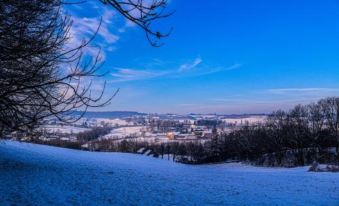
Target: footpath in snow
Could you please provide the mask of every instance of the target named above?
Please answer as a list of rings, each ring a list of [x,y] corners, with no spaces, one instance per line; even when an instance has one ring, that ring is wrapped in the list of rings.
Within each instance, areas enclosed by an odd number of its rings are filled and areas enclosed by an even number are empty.
[[[132,154],[87,152],[26,143],[22,143],[10,141],[1,141],[0,146],[0,205],[146,205],[258,205],[314,205],[339,206],[339,173],[313,173],[307,172],[308,167],[302,167],[289,169],[281,168],[261,168],[234,163],[230,164],[204,165],[197,166],[180,164],[155,158]]]

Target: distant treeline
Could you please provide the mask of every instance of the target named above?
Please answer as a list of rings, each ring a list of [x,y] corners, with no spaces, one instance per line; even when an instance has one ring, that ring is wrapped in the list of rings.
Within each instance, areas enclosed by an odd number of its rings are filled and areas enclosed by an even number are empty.
[[[110,133],[110,131],[114,128],[108,127],[95,127],[91,129],[91,130],[78,133],[76,136],[78,141],[81,142],[85,142],[89,141],[94,140],[100,137]]]
[[[335,147],[336,161],[338,160],[339,138],[339,98],[335,97],[330,97],[308,105],[298,105],[288,111],[279,110],[270,114],[264,123],[253,125],[246,125],[235,131],[215,137],[212,141],[207,144],[203,145],[203,152],[200,156],[194,157],[193,161],[200,162],[216,162],[231,159],[255,161],[262,159],[264,155],[273,154],[272,160],[277,162],[268,164],[272,165],[282,165],[284,161],[294,161],[295,166],[298,165],[309,164],[312,160],[333,161],[333,159],[323,158],[323,156],[331,156],[327,154],[328,148]],[[196,146],[196,150],[201,150],[200,146]]]
[[[81,132],[77,134],[76,135],[77,140],[75,141],[66,140],[58,139],[50,139],[47,141],[41,140],[38,138],[34,138],[30,141],[37,144],[42,144],[54,146],[67,148],[74,149],[82,149],[82,145],[88,142],[98,139],[98,138],[110,133],[112,129],[111,127],[94,127],[87,131]]]
[[[97,112],[89,111],[84,114],[84,117],[89,118],[121,118],[132,117],[137,115],[142,116],[142,115],[146,115],[145,113],[141,113],[132,111],[115,111]],[[82,115],[82,112],[75,111],[74,113],[73,111],[73,115],[78,116]]]
[[[220,141],[225,148],[221,148],[225,152],[224,156],[247,158],[257,157],[263,154],[295,149],[308,148],[323,148],[334,147],[339,148],[339,98],[330,97],[308,105],[298,105],[288,111],[279,110],[274,112],[268,116],[267,121],[261,124],[251,126],[247,125],[242,128],[220,138]]]

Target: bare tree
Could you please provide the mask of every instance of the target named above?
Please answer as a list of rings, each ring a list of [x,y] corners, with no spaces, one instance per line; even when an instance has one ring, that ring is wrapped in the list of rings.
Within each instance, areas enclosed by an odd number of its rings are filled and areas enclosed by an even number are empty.
[[[308,132],[308,128],[307,107],[299,104],[294,107],[289,113],[290,122],[289,126],[289,130],[292,132],[290,138],[292,145],[296,145],[297,148],[301,148],[305,146],[305,145],[308,140],[309,136]]]
[[[331,132],[331,134],[333,134],[336,140],[337,144],[337,152],[339,152],[339,98],[337,97],[330,97],[319,101],[320,106],[321,104],[323,115],[324,113],[325,119],[325,123],[327,127]]]
[[[105,75],[98,72],[102,63],[99,53],[95,56],[85,56],[83,50],[93,39],[95,35],[89,40],[74,48],[69,48],[67,44],[71,38],[70,33],[72,22],[69,17],[62,14],[60,10],[63,3],[59,0],[2,0],[0,4],[0,131],[31,130],[47,117],[53,117],[65,122],[75,121],[82,117],[89,107],[101,107],[109,103],[118,91],[110,92],[110,96],[104,99],[105,85],[104,82],[102,90],[93,92],[91,79]],[[130,1],[131,5],[137,5],[137,10],[143,13],[139,18],[130,16],[129,12],[134,11],[124,9],[128,3],[120,2],[113,3],[109,1],[104,1],[112,6],[125,16],[143,28],[148,36],[155,35],[159,38],[166,37],[150,30],[150,22],[163,16],[154,15],[155,9],[165,7],[164,3],[141,7],[140,3],[135,4]],[[80,116],[71,115],[77,110],[81,110]],[[149,39],[152,45],[158,45]],[[143,10],[147,7],[148,13]]]
[[[321,108],[322,107],[320,103],[313,103],[309,105],[308,106],[308,120],[310,124],[310,129],[311,135],[313,138],[313,145],[317,147],[318,147],[319,143],[319,139],[322,131],[324,127],[325,119],[324,114]]]

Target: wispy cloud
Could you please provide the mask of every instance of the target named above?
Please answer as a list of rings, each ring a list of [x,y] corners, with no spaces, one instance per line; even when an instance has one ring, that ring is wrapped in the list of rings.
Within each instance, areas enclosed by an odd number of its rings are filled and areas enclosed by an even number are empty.
[[[113,78],[114,79],[110,81],[113,82],[124,82],[129,81],[142,80],[151,79],[157,77],[163,76],[167,74],[169,72],[164,71],[160,71],[144,70],[139,70],[127,68],[114,68],[115,71],[111,73],[111,75]]]
[[[188,63],[187,63],[180,65],[179,70],[177,71],[182,72],[194,69],[196,67],[200,64],[202,63],[202,59],[199,57],[195,59],[193,60],[195,61]]]
[[[96,32],[95,40],[91,42],[89,46],[85,48],[83,52],[91,56],[96,56],[100,50],[103,61],[106,56],[106,52],[111,52],[116,50],[115,44],[120,38],[121,33],[125,32],[127,28],[132,27],[130,23],[125,23],[124,25],[120,25],[121,21],[118,17],[117,13],[112,9],[107,8],[100,3],[96,3],[92,1],[88,1],[80,6],[76,5],[72,5],[71,7],[64,6],[64,13],[69,13],[72,21],[72,27],[70,28],[69,35],[70,39],[67,45],[70,48],[74,48],[79,46],[93,37]],[[85,9],[92,11],[90,12],[84,12]],[[92,15],[82,15],[85,13],[89,13]]]
[[[122,68],[114,68],[111,74],[113,78],[112,82],[121,82],[141,80],[151,79],[160,77],[175,78],[195,77],[219,72],[232,70],[240,68],[243,65],[239,64],[234,64],[228,67],[213,67],[195,68],[202,62],[201,58],[197,58],[190,62],[182,64],[177,67],[174,66],[173,69],[156,70],[154,69],[144,69]],[[163,67],[164,65],[160,66]]]
[[[85,48],[85,53],[94,56],[98,53],[100,47],[103,52],[103,58],[105,58],[105,51],[113,51],[114,49],[113,44],[117,42],[119,38],[110,28],[111,22],[115,12],[105,9],[103,14],[102,21],[100,17],[94,17],[90,18],[86,17],[81,17],[73,16],[72,19],[73,24],[70,30],[70,39],[69,46],[72,48],[79,46],[84,42],[90,40],[96,33],[96,37],[101,41],[96,42],[92,42],[89,46]]]
[[[279,95],[288,95],[299,94],[315,94],[313,95],[319,94],[338,93],[339,93],[339,88],[277,88],[275,89],[269,89],[268,88],[267,93]]]
[[[244,65],[237,63],[236,63],[232,65],[227,67],[215,67],[207,68],[199,73],[197,74],[200,75],[206,75],[220,72],[227,71],[235,70],[240,68]]]

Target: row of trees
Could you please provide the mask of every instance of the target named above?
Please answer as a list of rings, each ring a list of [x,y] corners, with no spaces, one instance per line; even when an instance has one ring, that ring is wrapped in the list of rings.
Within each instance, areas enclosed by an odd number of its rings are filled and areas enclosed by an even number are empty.
[[[184,160],[181,158],[185,158],[185,162],[189,163],[194,162],[198,163],[207,162],[207,158],[203,155],[207,152],[206,148],[207,144],[188,142],[183,143],[173,142],[168,143],[156,144],[148,142],[143,142],[137,141],[132,138],[130,138],[122,141],[118,141],[110,139],[99,140],[95,140],[90,143],[88,149],[94,151],[105,151],[118,152],[137,153],[141,148],[145,148],[147,150],[151,150],[153,156],[167,159],[178,160]]]
[[[276,111],[269,115],[267,121],[262,124],[251,126],[247,125],[240,129],[222,137],[220,141],[224,142],[224,145],[227,145],[227,151],[232,153],[237,156],[240,156],[245,154],[249,156],[256,156],[261,154],[287,150],[312,147],[313,148],[318,148],[335,147],[339,150],[339,136],[338,132],[339,126],[339,98],[335,97],[330,97],[308,105],[298,105],[288,111]]]
[[[100,137],[110,133],[112,129],[111,127],[93,127],[95,128],[91,128],[91,130],[78,133],[76,136],[77,140],[82,143],[85,142],[89,141],[94,140]]]
[[[246,125],[241,128],[230,133],[215,137],[210,143],[209,148],[204,146],[206,153],[202,155],[213,161],[219,161],[227,159],[255,160],[265,154],[281,152],[291,150],[301,150],[307,148],[315,148],[315,151],[320,151],[325,148],[336,147],[337,155],[339,148],[339,136],[338,132],[339,124],[339,98],[335,97],[328,98],[319,100],[318,102],[306,105],[298,105],[288,111],[279,110],[271,113],[265,122],[257,125]]]

